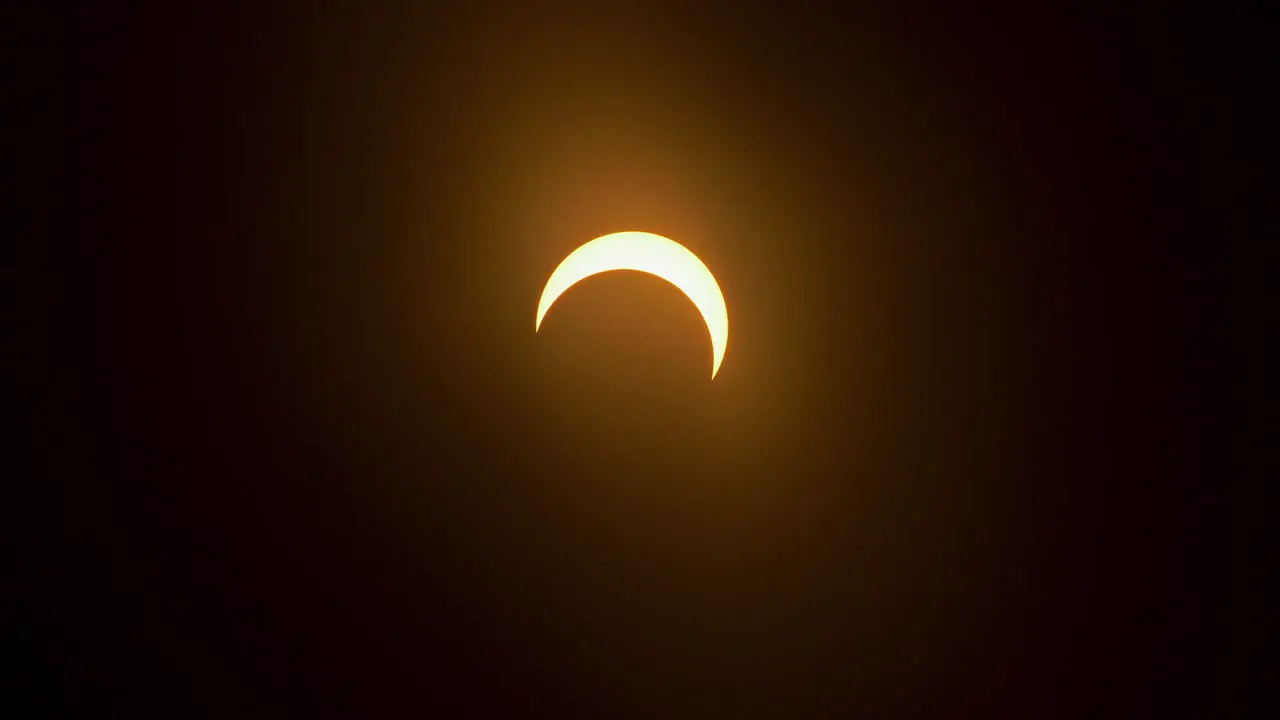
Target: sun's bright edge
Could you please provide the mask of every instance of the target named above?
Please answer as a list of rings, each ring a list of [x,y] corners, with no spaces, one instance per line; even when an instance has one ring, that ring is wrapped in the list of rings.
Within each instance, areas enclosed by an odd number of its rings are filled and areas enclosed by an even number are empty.
[[[710,334],[713,353],[712,379],[718,373],[727,347],[728,329],[727,308],[720,288],[711,272],[697,256],[679,243],[662,236],[645,232],[626,231],[602,236],[583,244],[567,256],[555,269],[546,283],[539,301],[535,323],[536,332],[553,303],[571,286],[591,275],[613,270],[631,270],[649,273],[672,283],[692,301],[702,316]]]

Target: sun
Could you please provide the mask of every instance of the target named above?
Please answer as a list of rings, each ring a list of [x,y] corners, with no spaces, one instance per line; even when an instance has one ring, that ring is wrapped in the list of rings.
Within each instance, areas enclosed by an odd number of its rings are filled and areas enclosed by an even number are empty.
[[[542,292],[538,305],[535,323],[535,333],[552,305],[570,286],[592,275],[613,270],[632,270],[652,274],[673,284],[692,301],[703,318],[711,338],[713,357],[711,379],[716,376],[723,360],[728,341],[728,321],[727,308],[720,288],[710,270],[696,255],[680,244],[663,236],[645,232],[626,231],[602,236],[583,244],[567,256],[553,271]]]

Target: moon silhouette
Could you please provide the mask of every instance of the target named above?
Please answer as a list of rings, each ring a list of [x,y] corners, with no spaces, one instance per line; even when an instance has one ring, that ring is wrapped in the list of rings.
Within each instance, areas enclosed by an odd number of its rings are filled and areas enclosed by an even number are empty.
[[[692,301],[703,318],[710,335],[713,353],[712,380],[718,372],[726,350],[728,335],[727,308],[720,288],[711,272],[697,256],[679,243],[662,236],[645,232],[628,231],[604,235],[582,245],[567,256],[554,270],[543,289],[538,305],[535,326],[536,333],[550,307],[568,288],[585,278],[602,272],[614,270],[634,270],[658,276],[676,286]]]

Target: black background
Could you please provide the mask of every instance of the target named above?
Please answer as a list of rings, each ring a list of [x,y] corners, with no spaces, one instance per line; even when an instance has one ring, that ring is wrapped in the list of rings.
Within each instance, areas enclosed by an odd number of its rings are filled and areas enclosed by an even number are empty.
[[[862,12],[739,5],[715,13],[678,6],[557,8],[372,3],[174,7],[102,2],[70,21],[75,170],[61,178],[60,215],[76,232],[21,248],[15,272],[19,401],[41,509],[16,557],[35,591],[16,626],[36,648],[24,665],[54,714],[163,712],[167,717],[476,715],[633,717],[1133,717],[1236,714],[1252,677],[1232,664],[1244,646],[1214,621],[1244,566],[1240,529],[1213,522],[1223,475],[1206,440],[1219,420],[1205,378],[1246,371],[1213,365],[1223,242],[1252,222],[1234,188],[1244,160],[1236,96],[1250,78],[1244,40],[1213,19],[1155,11]],[[705,327],[691,305],[662,280],[628,273],[595,277],[568,291],[536,335],[531,322],[542,283],[564,255],[593,236],[628,229],[662,233],[693,249],[717,275],[730,311],[729,352],[713,382]]]

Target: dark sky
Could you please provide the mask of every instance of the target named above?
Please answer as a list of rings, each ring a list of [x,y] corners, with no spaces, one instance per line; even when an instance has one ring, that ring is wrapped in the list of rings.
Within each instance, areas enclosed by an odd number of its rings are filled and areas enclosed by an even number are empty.
[[[217,4],[197,13],[160,4],[103,3],[74,19],[77,170],[67,177],[71,240],[23,251],[21,340],[26,437],[42,500],[55,514],[22,555],[36,592],[21,630],[37,647],[28,664],[56,711],[142,716],[562,717],[1155,717],[1188,710],[1229,717],[1247,678],[1220,668],[1235,643],[1207,621],[1238,557],[1209,527],[1215,466],[1203,439],[1216,421],[1203,385],[1216,303],[1204,218],[1227,237],[1248,223],[1226,183],[1237,148],[1236,66],[1214,21],[1164,12],[866,13],[764,8],[537,11],[462,3],[447,13],[422,4]],[[695,251],[717,275],[730,311],[729,351],[713,383],[706,330],[692,305],[662,280],[630,273],[591,278],[564,295],[536,336],[532,324],[541,284],[568,251],[599,234],[630,229],[663,233]]]

